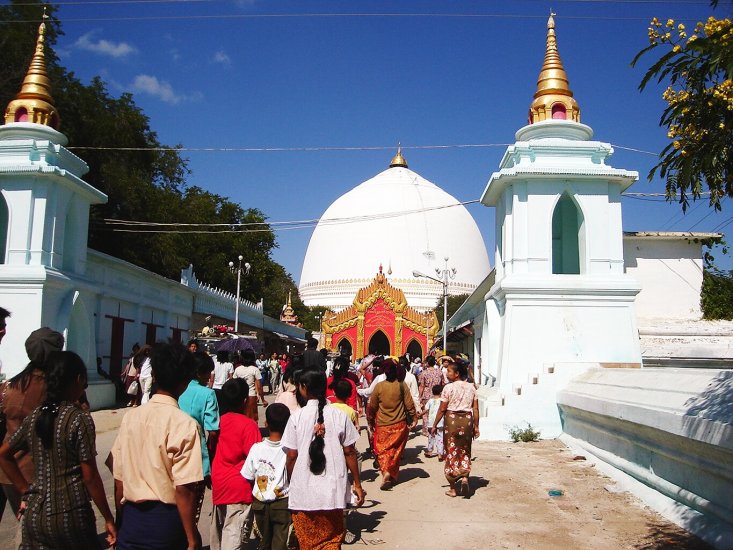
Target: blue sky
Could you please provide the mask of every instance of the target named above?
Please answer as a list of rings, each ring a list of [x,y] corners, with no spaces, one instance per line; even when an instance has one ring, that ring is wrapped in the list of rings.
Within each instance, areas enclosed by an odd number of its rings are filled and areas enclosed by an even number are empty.
[[[327,151],[185,152],[193,172],[188,181],[247,206],[261,209],[272,221],[319,218],[332,201],[350,189],[386,168],[399,140],[410,167],[460,200],[477,199],[517,129],[524,126],[544,54],[547,14],[555,10],[559,50],[584,121],[594,129],[596,138],[617,145],[611,165],[640,172],[640,180],[630,192],[663,192],[662,181],[648,182],[646,176],[656,156],[622,149],[629,148],[658,153],[667,143],[666,132],[657,125],[664,106],[659,86],[640,94],[637,86],[653,55],[634,70],[629,66],[634,54],[648,44],[647,27],[652,16],[693,24],[714,12],[706,1],[630,1],[524,0],[482,2],[394,1],[389,2],[224,0],[101,3],[92,1],[61,3],[60,15],[65,33],[57,45],[63,63],[85,81],[101,74],[113,94],[131,90],[164,144],[196,148],[389,147],[384,150]],[[624,230],[710,231],[730,220],[730,208],[714,214],[703,199],[684,217],[678,204],[624,198]],[[297,280],[312,229],[278,232],[279,247],[273,255]],[[494,210],[476,204],[468,208],[481,228],[492,261]],[[298,14],[414,14],[401,16],[292,16]],[[409,149],[414,146],[484,144],[489,147]],[[729,269],[733,263],[728,257],[720,263]]]

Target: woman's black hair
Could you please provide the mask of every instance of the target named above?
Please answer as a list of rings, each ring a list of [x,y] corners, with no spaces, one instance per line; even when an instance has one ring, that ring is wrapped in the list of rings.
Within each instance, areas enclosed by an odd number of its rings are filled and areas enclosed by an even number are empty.
[[[467,363],[461,360],[460,360],[452,364],[453,367],[458,374],[461,380],[465,381],[468,376],[468,372]]]
[[[17,374],[8,381],[8,385],[10,388],[17,389],[23,392],[27,391],[34,371],[38,370],[43,371],[45,376],[47,369],[47,362],[30,361],[27,365],[21,372]]]
[[[392,382],[398,379],[398,365],[391,358],[387,358],[382,362],[383,371],[386,377],[386,381]]]
[[[318,412],[317,425],[324,425],[323,410],[327,402],[325,397],[326,383],[326,379],[325,372],[317,368],[302,371],[298,377],[298,383],[305,386],[309,395],[318,399]],[[326,457],[324,451],[325,443],[323,430],[316,430],[312,441],[309,448],[309,453],[310,463],[309,468],[312,473],[318,475],[324,472],[326,465]]]
[[[345,378],[349,371],[350,363],[349,359],[343,356],[339,356],[334,359],[333,370],[333,379],[328,389],[334,390],[336,382]]]
[[[86,367],[83,361],[76,353],[69,351],[56,351],[50,353],[45,363],[47,367],[46,376],[46,382],[47,388],[46,399],[40,408],[40,413],[36,421],[35,430],[45,448],[49,449],[53,446],[54,432],[54,421],[59,411],[59,405],[62,401],[69,386],[79,377],[86,379]]]
[[[229,352],[225,351],[218,351],[216,354],[216,358],[219,363],[224,363],[229,362]]]
[[[252,366],[256,364],[256,356],[254,350],[248,349],[241,352],[241,361],[244,366]]]
[[[248,396],[249,391],[249,387],[245,380],[240,378],[232,378],[223,384],[219,396],[221,407],[221,414],[240,410],[243,403]]]

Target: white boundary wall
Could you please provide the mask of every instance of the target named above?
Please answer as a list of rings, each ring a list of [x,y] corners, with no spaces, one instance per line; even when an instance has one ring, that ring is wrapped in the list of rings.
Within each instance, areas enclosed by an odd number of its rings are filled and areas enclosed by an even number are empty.
[[[733,548],[733,409],[733,371],[713,369],[646,368],[642,369],[594,369],[574,378],[558,395],[558,404],[565,434],[564,439],[573,446],[578,446],[654,491],[650,492],[639,488],[635,492],[651,506],[719,548]]]

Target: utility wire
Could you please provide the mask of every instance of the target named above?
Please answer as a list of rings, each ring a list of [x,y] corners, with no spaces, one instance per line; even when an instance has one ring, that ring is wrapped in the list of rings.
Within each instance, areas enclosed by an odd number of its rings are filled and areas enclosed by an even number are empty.
[[[297,229],[311,228],[317,225],[322,226],[337,225],[393,218],[424,212],[430,212],[480,202],[477,199],[450,204],[434,206],[411,210],[390,212],[343,218],[312,219],[304,220],[270,222],[218,223],[179,223],[149,222],[113,219],[104,219],[103,221],[112,231],[121,232],[180,233],[226,233],[249,232],[282,231]],[[267,226],[261,229],[250,227]],[[207,228],[210,230],[202,229],[188,229],[191,228]]]
[[[56,1],[52,3],[56,6],[93,5],[155,4],[174,4],[178,3],[182,4],[205,3],[233,3],[232,0],[82,0],[70,0],[68,1]],[[597,4],[601,3],[608,4],[634,4],[638,5],[651,4],[669,4],[669,0],[555,0],[555,3],[584,3]],[[688,4],[692,5],[709,4],[709,0],[676,0],[674,4]],[[15,6],[37,6],[40,4],[34,3],[16,3]]]
[[[157,147],[118,147],[96,146],[72,146],[66,148],[70,150],[141,152],[308,152],[331,151],[369,151],[394,150],[396,145],[386,145],[384,146],[333,146],[277,147],[169,147],[165,146]],[[399,145],[403,150],[457,149],[507,147],[514,143],[480,143],[478,144],[445,144],[423,145]],[[655,156],[659,154],[640,149],[611,144],[615,148]]]
[[[688,229],[688,231],[690,231],[702,223],[703,221],[716,212],[716,210],[715,209],[711,209],[709,213],[699,220]],[[725,198],[726,197],[724,197],[720,199],[720,203],[722,203]]]
[[[286,19],[307,18],[311,19],[324,18],[409,18],[436,19],[441,18],[464,19],[481,19],[485,18],[504,19],[537,19],[546,20],[548,15],[515,14],[442,13],[330,13],[322,12],[320,13],[243,13],[192,15],[120,16],[116,17],[88,17],[82,18],[64,17],[59,19],[65,23],[96,22],[169,21],[197,20],[248,19]],[[561,20],[622,21],[640,21],[649,22],[649,17],[581,15],[557,16]],[[21,24],[37,24],[39,20],[5,20],[0,23]],[[669,16],[676,20],[686,20],[690,17],[676,16]]]

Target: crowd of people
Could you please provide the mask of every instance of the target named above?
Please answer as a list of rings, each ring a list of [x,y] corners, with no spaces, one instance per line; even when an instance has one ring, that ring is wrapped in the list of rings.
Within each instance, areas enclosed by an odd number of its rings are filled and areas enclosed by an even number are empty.
[[[348,357],[328,357],[311,338],[303,355],[256,354],[253,350],[209,356],[192,341],[186,346],[169,342],[135,347],[119,378],[128,408],[105,463],[114,477],[114,510],[110,510],[96,462],[95,426],[84,398],[87,368],[77,354],[63,350],[64,336],[45,327],[31,334],[26,343],[29,366],[0,387],[0,427],[4,432],[0,449],[1,512],[7,502],[19,521],[15,546],[22,548],[99,548],[92,501],[104,520],[107,543],[119,549],[193,549],[203,547],[198,527],[208,487],[212,506],[209,544],[212,550],[245,549],[254,528],[261,549],[334,549],[350,541],[345,519],[349,510],[363,505],[366,494],[361,483],[361,461],[371,454],[381,475],[380,490],[391,490],[399,481],[400,462],[410,434],[421,418],[428,441],[424,457],[443,461],[450,496],[470,496],[471,442],[479,434],[476,390],[465,361],[448,356],[413,360],[370,354],[352,366]],[[265,439],[258,423],[258,404],[265,406]],[[363,428],[367,431],[368,445],[360,454],[356,446]],[[0,341],[10,313],[0,307]],[[269,405],[265,398],[265,386],[275,401]]]

